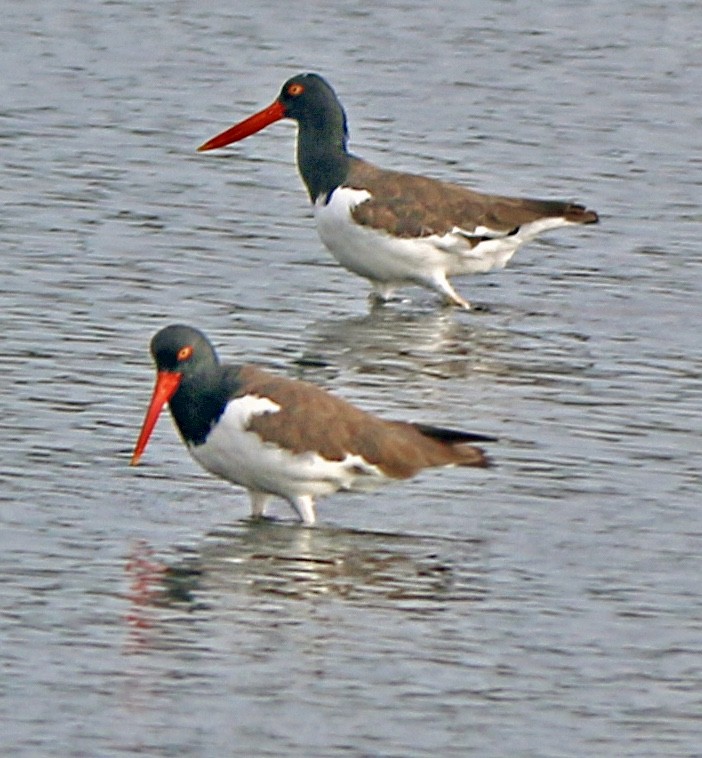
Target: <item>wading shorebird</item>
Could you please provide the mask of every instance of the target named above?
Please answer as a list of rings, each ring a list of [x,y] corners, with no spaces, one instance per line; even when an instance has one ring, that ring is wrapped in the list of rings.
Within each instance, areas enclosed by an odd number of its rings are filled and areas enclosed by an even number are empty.
[[[173,325],[160,330],[150,342],[157,372],[156,384],[131,461],[134,466],[143,453],[163,407],[167,402],[174,422],[192,457],[207,471],[249,490],[252,516],[261,518],[272,495],[286,499],[305,524],[315,523],[315,499],[341,490],[364,491],[389,481],[412,477],[425,467],[452,466],[489,466],[485,453],[470,443],[496,441],[493,437],[411,422],[385,420],[366,412],[312,384],[278,376],[252,365],[237,366],[220,363],[214,348],[203,333],[189,326]]]
[[[456,292],[448,277],[485,272],[504,267],[521,245],[545,231],[565,226],[597,223],[598,214],[576,203],[483,194],[458,185],[412,174],[380,168],[347,152],[348,132],[345,112],[332,87],[318,74],[304,73],[287,80],[273,104],[205,142],[198,151],[213,150],[243,139],[286,117],[298,123],[297,165],[313,205],[319,236],[336,260],[346,269],[370,281],[374,297],[387,301],[398,287],[417,284],[438,292],[451,303],[469,309],[471,304]]]

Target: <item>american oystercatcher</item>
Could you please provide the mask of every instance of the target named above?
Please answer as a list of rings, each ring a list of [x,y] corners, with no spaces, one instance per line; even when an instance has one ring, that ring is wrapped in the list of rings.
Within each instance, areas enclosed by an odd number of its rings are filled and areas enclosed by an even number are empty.
[[[298,122],[297,165],[309,193],[321,240],[342,266],[370,281],[376,298],[386,301],[398,286],[414,284],[434,290],[456,305],[469,309],[471,305],[450,285],[449,276],[478,273],[504,267],[521,244],[550,229],[598,222],[598,213],[575,203],[482,194],[460,186],[416,175],[379,168],[347,152],[348,131],[345,112],[332,87],[316,73],[303,73],[286,81],[277,99],[268,107],[200,145],[199,151],[213,150],[243,139],[281,119],[290,118]]]
[[[468,443],[495,441],[493,437],[409,422],[384,420],[362,410],[312,384],[277,376],[252,365],[235,366],[220,363],[214,348],[203,333],[189,326],[173,325],[160,330],[150,342],[157,371],[156,384],[131,461],[133,466],[139,461],[163,407],[168,403],[175,423],[193,458],[207,471],[249,490],[252,516],[261,517],[272,495],[286,499],[306,525],[315,523],[315,498],[341,490],[366,491],[389,480],[410,478],[423,468],[452,465],[485,467],[490,463],[482,450]]]

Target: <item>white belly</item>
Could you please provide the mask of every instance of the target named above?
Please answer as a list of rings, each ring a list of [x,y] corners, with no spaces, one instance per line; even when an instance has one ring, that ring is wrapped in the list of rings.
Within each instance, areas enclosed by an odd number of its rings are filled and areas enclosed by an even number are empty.
[[[387,479],[379,470],[358,456],[347,456],[343,461],[327,461],[312,451],[294,455],[270,442],[263,442],[258,435],[244,429],[253,414],[279,411],[279,406],[267,399],[248,396],[231,401],[203,444],[188,446],[191,455],[201,466],[215,475],[253,491],[278,495],[291,501],[303,495],[314,498],[332,493],[340,489],[371,489]]]
[[[315,203],[314,212],[319,235],[323,243],[342,266],[355,273],[373,281],[399,285],[408,283],[427,284],[435,280],[437,275],[448,276],[489,271],[493,268],[504,267],[523,240],[516,238],[490,240],[472,248],[464,237],[456,233],[415,238],[396,238],[387,233],[357,224],[351,217],[351,209],[371,196],[366,190],[336,189],[327,205],[320,199]]]
[[[494,238],[485,240],[472,247],[462,230],[457,228],[444,235],[431,235],[420,238],[396,238],[387,233],[355,223],[351,215],[352,208],[371,198],[369,191],[336,188],[327,204],[321,196],[313,206],[319,237],[339,263],[349,270],[372,281],[394,285],[413,283],[431,286],[438,278],[486,272],[496,268],[503,268],[521,245],[543,231],[571,224],[560,218],[543,219],[523,226],[517,234],[504,236],[494,233]],[[491,235],[490,229],[468,231],[468,233]]]

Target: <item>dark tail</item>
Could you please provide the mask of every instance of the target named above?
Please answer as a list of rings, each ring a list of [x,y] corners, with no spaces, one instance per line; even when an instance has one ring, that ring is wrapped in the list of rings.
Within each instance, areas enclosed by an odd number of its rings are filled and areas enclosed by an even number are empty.
[[[450,444],[454,444],[478,442],[497,442],[498,438],[482,434],[462,431],[418,423],[411,424],[425,436]]]
[[[417,423],[411,424],[423,435],[447,446],[452,450],[453,464],[467,466],[488,467],[492,466],[492,461],[481,448],[473,446],[473,442],[494,442],[498,439],[492,436],[469,432],[461,431]]]
[[[575,223],[583,224],[598,223],[599,219],[598,215],[595,211],[587,209],[581,205],[573,203],[567,205],[563,214],[564,218],[568,221]]]

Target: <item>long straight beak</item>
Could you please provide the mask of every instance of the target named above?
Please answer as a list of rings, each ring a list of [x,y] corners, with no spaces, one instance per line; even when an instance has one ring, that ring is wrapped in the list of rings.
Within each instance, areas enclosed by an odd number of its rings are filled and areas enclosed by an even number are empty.
[[[179,387],[183,374],[178,372],[158,371],[157,376],[151,400],[145,416],[141,431],[132,456],[130,465],[136,465],[147,445],[150,436],[155,426],[163,407],[168,403]]]
[[[286,113],[283,105],[277,99],[268,107],[224,131],[207,141],[197,148],[198,153],[222,147],[245,138],[259,131],[269,125],[285,117]]]

